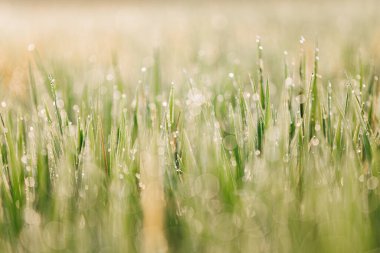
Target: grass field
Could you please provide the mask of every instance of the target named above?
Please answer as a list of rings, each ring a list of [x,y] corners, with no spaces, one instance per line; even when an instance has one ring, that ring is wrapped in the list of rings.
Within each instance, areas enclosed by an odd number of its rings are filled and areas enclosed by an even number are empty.
[[[342,1],[298,1],[179,3],[130,3],[45,5],[42,1],[36,5],[4,3],[0,5],[0,167],[0,252],[333,252],[380,252],[380,80],[380,3],[376,1]]]

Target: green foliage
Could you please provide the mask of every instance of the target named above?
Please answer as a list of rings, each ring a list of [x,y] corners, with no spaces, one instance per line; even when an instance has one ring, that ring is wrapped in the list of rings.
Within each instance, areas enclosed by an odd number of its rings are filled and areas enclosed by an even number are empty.
[[[98,85],[84,85],[83,90],[75,91],[73,72],[65,64],[55,64],[50,76],[46,67],[53,65],[36,55],[35,64],[30,63],[27,70],[30,90],[29,107],[16,106],[15,102],[1,109],[0,252],[135,252],[148,251],[148,241],[163,241],[161,252],[365,252],[379,247],[380,201],[379,173],[380,155],[377,76],[374,68],[367,72],[364,58],[356,69],[360,78],[348,75],[323,77],[318,73],[323,66],[323,59],[319,60],[318,48],[311,62],[302,43],[299,61],[289,66],[285,58],[284,72],[264,71],[264,57],[262,43],[257,39],[257,70],[244,75],[241,66],[233,65],[234,71],[229,77],[210,74],[210,85],[203,85],[208,69],[201,68],[184,84],[179,81],[169,87],[165,85],[163,55],[155,51],[151,66],[143,71],[151,78],[141,79],[135,93],[131,92],[118,64],[121,56],[113,55],[111,68],[115,76],[115,80],[104,80]],[[228,57],[222,55],[213,67],[218,70],[226,67]]]

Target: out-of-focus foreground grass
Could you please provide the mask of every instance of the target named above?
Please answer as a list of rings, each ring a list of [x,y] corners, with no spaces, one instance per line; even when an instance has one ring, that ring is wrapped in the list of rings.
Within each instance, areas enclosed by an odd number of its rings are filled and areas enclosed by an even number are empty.
[[[380,250],[380,172],[379,105],[380,23],[378,1],[292,2],[236,3],[149,4],[45,5],[2,4],[0,8],[0,130],[1,134],[0,221],[0,252],[376,252]]]

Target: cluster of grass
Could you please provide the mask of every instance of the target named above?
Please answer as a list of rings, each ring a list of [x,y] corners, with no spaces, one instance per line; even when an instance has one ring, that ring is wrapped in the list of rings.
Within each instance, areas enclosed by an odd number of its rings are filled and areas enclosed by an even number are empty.
[[[244,76],[237,66],[220,80],[211,80],[212,84],[204,85],[201,79],[184,71],[184,82],[167,85],[162,78],[163,72],[158,51],[151,66],[142,68],[141,79],[133,90],[127,89],[115,56],[112,67],[113,74],[98,84],[86,83],[77,86],[69,65],[53,67],[36,53],[29,65],[29,99],[18,107],[14,101],[3,102],[1,110],[0,252],[306,252],[376,252],[380,247],[380,190],[379,90],[375,66],[362,59],[352,71],[330,81],[319,74],[320,58],[317,46],[311,60],[305,52],[302,37],[297,61],[290,65],[287,54],[276,58],[283,60],[283,71],[272,73],[266,71],[265,52],[258,37],[256,68]]]

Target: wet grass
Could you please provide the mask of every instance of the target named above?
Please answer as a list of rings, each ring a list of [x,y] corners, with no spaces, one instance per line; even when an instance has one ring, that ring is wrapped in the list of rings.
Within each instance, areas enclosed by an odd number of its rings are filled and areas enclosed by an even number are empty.
[[[198,51],[191,61],[198,70],[167,71],[166,59],[170,54],[158,47],[152,51],[149,64],[143,65],[134,82],[128,77],[129,69],[122,66],[123,54],[112,53],[109,64],[101,63],[100,71],[105,76],[94,83],[90,72],[78,73],[70,62],[42,56],[43,48],[30,49],[24,86],[26,97],[1,96],[0,123],[1,140],[0,217],[0,252],[377,252],[380,247],[380,200],[379,77],[378,60],[358,53],[354,56],[345,54],[346,43],[340,40],[343,60],[334,71],[328,71],[330,51],[318,48],[318,44],[301,38],[292,51],[276,54],[257,36],[256,43],[250,46],[250,61],[239,64],[230,59],[223,45],[213,61],[202,60]],[[180,78],[168,83],[171,74]],[[2,82],[1,90],[6,91],[6,85]],[[89,67],[84,63],[79,70]]]

